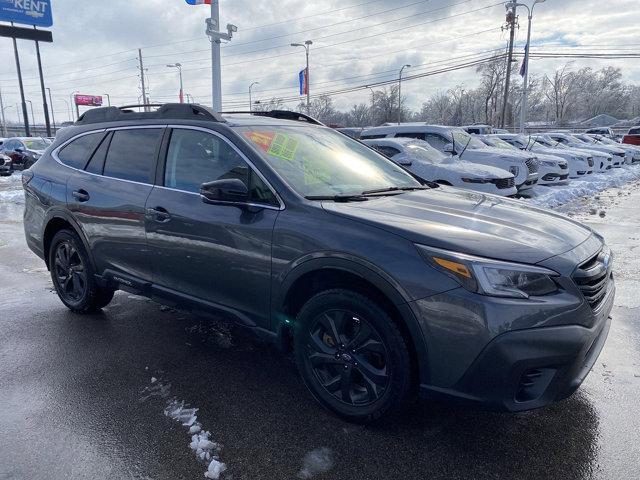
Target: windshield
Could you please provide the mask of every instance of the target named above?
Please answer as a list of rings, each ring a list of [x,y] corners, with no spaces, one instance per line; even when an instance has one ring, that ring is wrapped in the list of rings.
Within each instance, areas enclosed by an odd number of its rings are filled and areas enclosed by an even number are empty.
[[[463,131],[459,130],[454,130],[453,134],[456,144],[456,150],[462,151],[466,147],[469,149],[481,149],[486,148],[486,145],[478,139]]]
[[[409,144],[405,147],[408,154],[417,159],[425,161],[431,163],[438,163],[448,158],[440,152],[425,142],[419,144],[415,143]]]
[[[50,145],[42,139],[30,139],[28,140],[24,140],[23,142],[28,150],[44,150]]]
[[[305,126],[265,126],[238,127],[239,132],[249,141],[268,163],[294,190],[303,196],[357,195],[365,191],[395,187],[402,188],[420,188],[421,184],[403,169],[388,159],[366,146],[330,129]]]
[[[585,136],[576,137],[578,138],[584,142],[587,143],[597,144],[598,142],[594,139],[585,135]]]
[[[509,143],[497,137],[488,137],[487,140],[490,145],[496,148],[512,150],[517,149],[518,148]]]

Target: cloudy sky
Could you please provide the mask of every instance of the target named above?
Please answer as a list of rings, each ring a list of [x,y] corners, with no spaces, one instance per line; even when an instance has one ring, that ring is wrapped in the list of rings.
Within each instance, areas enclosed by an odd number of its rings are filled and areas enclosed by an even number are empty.
[[[232,23],[239,27],[232,42],[222,46],[224,109],[248,108],[248,86],[255,81],[254,99],[265,100],[275,96],[289,99],[292,107],[297,101],[297,72],[304,67],[304,49],[291,47],[289,43],[313,40],[311,52],[312,93],[350,91],[333,96],[338,108],[366,101],[371,91],[364,86],[393,80],[402,64],[414,65],[405,75],[418,77],[402,83],[410,107],[417,109],[430,94],[459,85],[474,89],[478,81],[473,67],[430,76],[421,75],[484,58],[505,47],[509,34],[501,29],[505,19],[504,3],[493,0],[326,0],[320,3],[300,0],[221,0],[221,24]],[[184,0],[53,0],[54,44],[41,44],[46,84],[52,91],[57,122],[67,120],[71,92],[109,94],[114,104],[138,103],[140,94],[137,49],[142,48],[150,100],[160,102],[178,100],[178,72],[165,64],[182,62],[186,91],[199,103],[210,103],[210,45],[204,32],[209,6],[188,6]],[[562,53],[635,53],[640,47],[640,13],[637,0],[548,0],[535,8],[532,42],[538,51]],[[11,39],[0,39],[0,54],[4,60],[0,80],[7,120],[17,120],[18,86]],[[42,108],[33,42],[21,40],[19,46],[27,99],[32,100],[37,122],[42,122]],[[640,61],[636,59],[579,59],[574,59],[574,67],[615,65],[622,68],[626,81],[640,83]],[[532,74],[551,73],[568,59],[534,59],[529,67]],[[516,51],[522,52],[526,36],[526,11],[520,7],[520,27],[516,34]]]

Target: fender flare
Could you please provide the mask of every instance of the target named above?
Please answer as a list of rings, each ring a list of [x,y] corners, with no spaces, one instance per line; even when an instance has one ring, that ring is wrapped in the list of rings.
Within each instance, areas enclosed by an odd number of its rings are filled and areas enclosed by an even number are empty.
[[[412,299],[399,283],[383,270],[371,263],[361,258],[336,252],[323,252],[308,255],[299,259],[292,263],[290,268],[283,272],[274,282],[272,298],[272,325],[276,330],[277,334],[280,338],[283,333],[279,319],[283,312],[287,295],[294,283],[304,275],[311,272],[326,269],[340,270],[357,276],[376,287],[392,302],[400,314],[400,319],[409,332],[417,359],[417,369],[421,383],[426,383],[428,378],[428,363],[427,346],[422,329],[410,304]]]
[[[45,233],[47,228],[52,220],[59,219],[69,223],[81,240],[91,263],[94,272],[98,273],[96,269],[96,265],[89,243],[81,226],[73,216],[67,211],[61,208],[54,207],[48,210],[45,216],[42,233],[43,252],[47,266],[49,266],[48,252],[45,251]]]

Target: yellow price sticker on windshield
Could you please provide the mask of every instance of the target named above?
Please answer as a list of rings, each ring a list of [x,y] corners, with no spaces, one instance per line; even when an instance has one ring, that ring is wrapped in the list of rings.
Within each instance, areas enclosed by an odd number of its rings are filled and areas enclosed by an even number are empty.
[[[293,161],[299,145],[299,142],[295,138],[279,133],[275,135],[267,153],[272,156],[284,159],[289,161]]]

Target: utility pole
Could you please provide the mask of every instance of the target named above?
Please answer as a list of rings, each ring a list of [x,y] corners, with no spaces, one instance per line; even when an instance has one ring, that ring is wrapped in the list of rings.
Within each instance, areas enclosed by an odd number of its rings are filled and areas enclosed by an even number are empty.
[[[405,68],[409,68],[412,66],[408,64],[406,64],[401,68],[399,73],[398,92],[398,124],[399,126],[402,120],[402,98],[401,94],[402,90],[401,91],[402,85],[402,74]]]
[[[252,102],[252,87],[259,84],[259,82],[254,82],[250,84],[249,89],[249,112],[251,112],[253,111]]]
[[[506,19],[510,33],[506,74],[504,97],[500,122],[501,128],[504,128],[506,123],[506,111],[508,102],[509,90],[510,86],[511,68],[513,60],[513,50],[515,30],[516,20],[516,2],[512,1],[506,5],[507,9],[507,14]]]
[[[19,87],[21,98],[22,113],[24,120],[25,136],[30,137],[30,130],[27,110],[26,103],[24,95],[24,89],[21,70],[16,38],[12,37],[13,42],[17,73],[19,82]],[[12,27],[14,22],[11,22]]]
[[[292,47],[301,47],[305,48],[306,58],[306,71],[305,69],[306,75],[305,74],[306,81],[306,95],[307,111],[307,115],[311,115],[310,96],[310,72],[309,68],[310,46],[314,43],[310,40],[305,40],[304,44],[296,43],[291,44]]]
[[[36,124],[33,107],[33,104],[31,100],[26,100],[27,103],[29,103],[31,112],[31,116],[32,124],[34,128],[35,131],[36,127]],[[35,132],[36,134],[38,133],[36,132]]]
[[[39,75],[41,90],[45,123],[46,131],[48,137],[51,137],[51,127],[45,87],[43,75],[43,71],[42,67],[40,50],[38,41],[35,41],[37,60]],[[34,25],[34,30],[37,27]]]
[[[52,98],[51,89],[47,87],[46,90],[48,91],[49,97],[49,104],[51,108],[51,115],[53,131],[55,132],[56,128],[55,116],[53,103]]]
[[[184,103],[184,97],[183,82],[182,71],[182,67],[181,63],[177,63],[173,64],[167,64],[166,66],[170,68],[177,68],[179,72],[179,83],[180,87],[179,94],[179,103]]]
[[[145,79],[144,74],[144,69],[142,55],[142,50],[138,48],[139,58],[139,64],[140,74],[142,93],[142,99],[144,107],[144,112],[148,111],[148,105],[146,93]]]
[[[222,110],[221,77],[221,66],[220,45],[222,40],[231,41],[233,33],[237,32],[237,27],[231,24],[227,24],[227,33],[221,33],[219,30],[220,25],[219,16],[219,0],[211,0],[211,17],[206,20],[207,29],[206,33],[210,38],[212,50],[212,106],[214,111],[219,112]]]
[[[5,122],[4,108],[2,95],[1,88],[0,90],[0,105],[2,124],[2,132],[4,137],[8,136],[7,135],[6,120]]]

